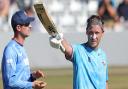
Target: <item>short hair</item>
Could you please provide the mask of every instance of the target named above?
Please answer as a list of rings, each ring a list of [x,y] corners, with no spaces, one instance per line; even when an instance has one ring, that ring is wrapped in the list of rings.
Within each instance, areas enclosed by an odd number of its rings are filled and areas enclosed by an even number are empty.
[[[89,17],[88,21],[87,19],[87,23],[86,32],[90,27],[92,25],[99,25],[103,31],[104,32],[103,26],[104,28],[104,23],[100,16],[96,15],[91,15],[93,16]]]

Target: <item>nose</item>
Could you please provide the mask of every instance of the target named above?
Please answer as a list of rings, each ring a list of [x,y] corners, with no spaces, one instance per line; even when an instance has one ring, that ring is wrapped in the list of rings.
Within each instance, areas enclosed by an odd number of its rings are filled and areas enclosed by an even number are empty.
[[[29,26],[30,30],[32,27],[32,25],[30,23]]]
[[[96,39],[96,34],[93,34],[93,37],[91,38]]]
[[[90,39],[96,39],[97,35],[96,37],[96,34],[92,34],[90,37],[92,38]]]
[[[33,25],[29,24],[29,28],[32,28],[32,26]]]

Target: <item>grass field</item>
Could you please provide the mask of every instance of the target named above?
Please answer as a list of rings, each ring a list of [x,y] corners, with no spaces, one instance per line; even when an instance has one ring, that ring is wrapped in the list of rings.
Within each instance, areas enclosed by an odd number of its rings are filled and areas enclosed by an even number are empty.
[[[45,72],[46,78],[44,79],[43,80],[47,82],[47,86],[43,89],[72,89],[72,69],[44,69],[43,71]],[[128,89],[128,67],[110,67],[109,70],[109,89]],[[0,75],[0,89],[4,89],[2,87],[2,80]]]

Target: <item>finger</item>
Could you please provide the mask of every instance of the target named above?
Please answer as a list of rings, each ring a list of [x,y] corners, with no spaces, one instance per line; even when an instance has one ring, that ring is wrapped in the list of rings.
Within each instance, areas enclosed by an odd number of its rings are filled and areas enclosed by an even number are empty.
[[[42,76],[44,79],[45,76],[43,72],[39,70],[38,69],[37,74],[39,74],[41,78]]]
[[[43,71],[42,73],[39,69],[38,71],[35,72],[34,76],[37,78],[44,77]]]
[[[48,84],[45,82],[41,83],[40,85],[42,88],[46,86]]]

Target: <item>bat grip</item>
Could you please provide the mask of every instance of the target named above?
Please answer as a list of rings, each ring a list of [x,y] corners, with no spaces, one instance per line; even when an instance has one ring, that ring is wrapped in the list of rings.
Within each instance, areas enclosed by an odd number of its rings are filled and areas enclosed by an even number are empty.
[[[65,53],[65,49],[63,45],[62,44],[61,42],[60,44],[60,50],[64,53]]]

